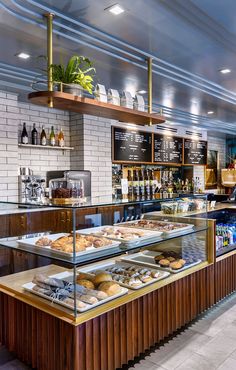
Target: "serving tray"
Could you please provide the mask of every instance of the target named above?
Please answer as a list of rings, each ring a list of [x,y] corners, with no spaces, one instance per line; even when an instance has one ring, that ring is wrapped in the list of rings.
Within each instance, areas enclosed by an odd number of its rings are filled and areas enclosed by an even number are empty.
[[[161,234],[170,235],[184,231],[190,230],[195,226],[192,224],[188,224],[175,222],[161,221],[154,220],[150,219],[143,219],[141,220],[124,222],[119,224],[119,227],[130,227],[138,229],[146,230],[154,232],[161,232]],[[160,230],[160,224],[164,225],[162,226],[169,224],[174,224],[172,225],[181,224],[186,226],[176,228],[172,230],[166,230],[164,229]],[[148,228],[148,226],[141,226],[140,223],[141,222],[145,221],[143,220],[152,222],[153,224],[157,224],[157,228]],[[117,226],[116,224],[113,226]]]
[[[87,273],[93,275],[95,275],[96,270],[104,270],[112,275],[112,273],[106,270],[110,267],[115,267],[113,266],[122,267],[130,267],[135,265],[131,264],[125,261],[123,262],[112,260],[114,261],[104,262],[98,263],[92,266],[90,266],[78,270],[78,273]],[[160,271],[156,268],[157,269],[153,268],[151,270],[160,273],[159,277],[155,278],[152,278],[152,280],[141,285],[136,287],[119,281],[113,280],[114,282],[118,282],[119,284],[120,285],[129,289],[136,290],[138,290],[146,286],[154,283],[165,278],[170,275],[170,273],[165,271]],[[122,276],[124,275],[119,275]]]
[[[134,253],[134,254],[126,256],[121,258],[121,261],[128,262],[133,264],[137,264],[143,266],[147,266],[151,268],[158,269],[169,272],[175,274],[185,270],[198,264],[202,262],[201,258],[192,263],[187,263],[181,268],[176,270],[169,267],[163,267],[156,263],[154,259],[154,257],[161,254],[161,252],[148,251],[144,251],[142,252]]]
[[[31,282],[25,284],[21,286],[27,291],[34,294],[46,299],[52,303],[55,303],[70,309],[74,311],[74,306],[69,305],[60,300],[56,299],[33,290],[33,288],[36,284],[35,284]],[[115,299],[128,293],[128,289],[122,287],[122,289],[120,293],[114,295],[101,300],[94,304],[86,304],[86,307],[82,308],[77,308],[77,311],[81,313],[85,312],[105,303]],[[67,281],[71,281],[71,277],[73,277],[73,273],[68,272],[70,271],[64,271],[66,272],[56,274],[54,275],[50,275],[49,277],[66,280]]]
[[[144,235],[140,237],[131,239],[125,239],[120,237],[114,238],[116,237],[111,237],[108,235],[103,235],[108,239],[112,239],[110,240],[118,241],[124,245],[129,246],[139,246],[140,244],[147,243],[153,243],[159,240],[160,240],[160,236],[162,235],[162,232],[142,229]],[[91,234],[96,236],[100,236],[96,234],[100,232],[105,228],[109,228],[120,229],[120,223],[118,227],[118,225],[113,225],[115,226],[108,225],[91,228],[76,231],[82,234]],[[140,232],[140,228],[136,230],[133,226],[131,230],[131,228],[127,228],[127,232]]]
[[[46,251],[50,254],[67,257],[69,258],[73,258],[74,256],[73,252],[70,253],[54,249],[49,246],[39,246],[35,244],[40,237],[39,236],[37,237],[27,238],[23,239],[19,239],[17,240],[18,244],[19,244],[25,247],[26,249],[31,250],[33,249],[38,251]],[[78,252],[75,253],[75,257],[83,256],[92,253],[94,253],[109,249],[117,248],[118,245],[119,247],[120,242],[111,240],[111,244],[103,247],[90,247],[86,248],[86,250]],[[46,237],[52,240],[53,241],[61,237],[69,235],[70,234],[64,233],[60,233],[56,234],[52,234],[44,235]]]

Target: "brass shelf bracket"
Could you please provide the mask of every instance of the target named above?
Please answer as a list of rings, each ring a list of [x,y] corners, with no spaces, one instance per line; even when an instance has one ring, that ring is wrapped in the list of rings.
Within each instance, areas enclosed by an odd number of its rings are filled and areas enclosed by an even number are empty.
[[[148,113],[151,114],[152,112],[152,59],[150,56],[147,60],[148,66]],[[149,126],[153,125],[152,124],[152,119],[150,118]]]
[[[47,20],[47,69],[48,87],[48,91],[53,91],[53,87],[52,72],[51,66],[53,63],[53,22],[54,14],[52,13],[45,13],[44,16]],[[52,108],[53,106],[53,99],[54,98],[50,97],[48,99],[48,107]]]

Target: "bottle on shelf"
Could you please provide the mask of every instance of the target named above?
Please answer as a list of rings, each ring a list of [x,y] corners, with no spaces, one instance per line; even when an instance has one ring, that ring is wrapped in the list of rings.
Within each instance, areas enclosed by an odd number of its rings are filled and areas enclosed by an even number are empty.
[[[65,145],[64,134],[62,130],[62,128],[61,128],[59,133],[58,136],[58,144],[60,147],[64,147]]]
[[[56,142],[55,134],[54,130],[54,126],[51,126],[50,139],[50,144],[51,146],[55,146]]]
[[[153,198],[154,198],[155,193],[156,189],[155,183],[154,172],[152,169],[150,175],[149,179],[150,183],[149,181],[150,187],[150,197]]]
[[[144,170],[144,183],[145,197],[148,201],[150,198],[151,191],[150,190],[150,174],[148,169],[146,170]]]
[[[28,134],[26,128],[26,124],[24,121],[23,125],[23,129],[21,135],[21,143],[24,144],[28,144],[29,140],[28,138]]]
[[[37,145],[38,143],[38,133],[36,128],[36,124],[34,122],[33,127],[31,134],[31,141],[32,145]]]
[[[145,193],[144,178],[144,170],[139,170],[139,184],[140,194],[140,198],[141,200],[145,200]]]
[[[133,172],[133,195],[135,200],[140,200],[140,195],[139,178],[138,172],[139,171],[135,170]]]
[[[132,177],[131,170],[128,170],[127,181],[128,179],[128,198],[131,199],[133,198],[133,179]]]
[[[40,145],[45,146],[47,145],[47,140],[46,133],[43,125],[42,128],[42,129],[40,137]]]

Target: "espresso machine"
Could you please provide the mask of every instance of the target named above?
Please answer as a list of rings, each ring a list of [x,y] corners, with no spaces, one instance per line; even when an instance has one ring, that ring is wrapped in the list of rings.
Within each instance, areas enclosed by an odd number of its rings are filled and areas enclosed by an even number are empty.
[[[24,171],[24,169],[20,169],[20,173],[21,173],[18,178],[18,186],[19,202],[22,203],[30,203],[34,204],[41,203],[45,192],[45,186],[46,180],[43,176],[39,175],[33,175],[32,171],[28,169],[28,171]]]

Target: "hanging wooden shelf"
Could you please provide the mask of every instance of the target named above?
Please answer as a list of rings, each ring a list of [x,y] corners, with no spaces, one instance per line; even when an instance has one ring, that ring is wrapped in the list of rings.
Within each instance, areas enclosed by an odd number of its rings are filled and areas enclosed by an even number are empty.
[[[149,113],[135,110],[107,103],[100,102],[94,99],[83,97],[79,97],[68,93],[60,92],[38,91],[40,92],[34,92],[29,94],[28,98],[32,103],[40,105],[47,106],[49,98],[53,98],[53,108],[77,112],[83,114],[87,114],[95,116],[107,118],[117,120],[122,122],[133,123],[140,125],[145,125],[149,124],[151,119],[153,124],[158,124],[166,122],[163,116],[154,113],[150,114]]]

